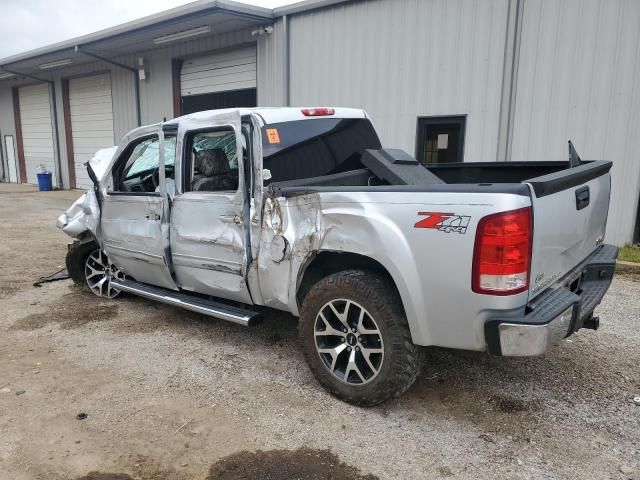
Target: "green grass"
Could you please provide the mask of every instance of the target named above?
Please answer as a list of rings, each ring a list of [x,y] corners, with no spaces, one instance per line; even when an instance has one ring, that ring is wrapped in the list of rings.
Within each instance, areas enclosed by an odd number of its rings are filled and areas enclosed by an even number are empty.
[[[627,245],[619,249],[618,260],[633,262],[640,263],[640,244],[636,245]]]

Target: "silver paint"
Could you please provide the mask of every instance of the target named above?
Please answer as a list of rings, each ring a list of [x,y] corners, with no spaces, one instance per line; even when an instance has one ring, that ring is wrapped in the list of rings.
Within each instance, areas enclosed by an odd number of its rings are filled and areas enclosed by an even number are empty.
[[[136,129],[125,137],[100,181],[102,219],[90,191],[59,218],[59,225],[73,237],[89,230],[122,270],[138,280],[153,285],[196,292],[249,304],[263,305],[300,315],[297,294],[307,267],[320,252],[352,253],[368,257],[382,265],[392,277],[402,300],[414,343],[472,350],[486,350],[484,323],[498,314],[503,318],[518,318],[534,291],[508,296],[481,295],[471,292],[471,271],[475,235],[479,219],[487,215],[531,206],[531,197],[501,193],[432,192],[342,191],[300,194],[286,198],[263,186],[261,135],[253,135],[253,194],[247,210],[244,197],[244,170],[240,162],[240,186],[237,192],[181,192],[180,154],[176,156],[176,194],[169,213],[165,192],[159,197],[120,197],[109,195],[112,188],[110,171],[122,150],[133,140],[161,129],[157,125]],[[539,199],[534,197],[534,237],[532,278],[553,279],[571,269],[604,233],[609,177],[605,176],[590,182],[593,207],[574,214],[563,206],[572,190]],[[232,127],[241,146],[241,118],[248,118],[256,131],[262,126],[264,116],[283,121],[294,109],[263,110],[262,116],[251,110],[229,110],[201,113],[171,121],[178,124],[177,150],[182,151],[184,135],[190,130],[223,126]],[[465,234],[414,227],[422,212],[451,212],[469,217]],[[161,216],[160,221],[136,221],[151,208]],[[543,213],[562,211],[562,220],[551,214],[544,217]],[[345,115],[357,115],[357,111],[346,111]],[[562,226],[569,221],[571,229]]]

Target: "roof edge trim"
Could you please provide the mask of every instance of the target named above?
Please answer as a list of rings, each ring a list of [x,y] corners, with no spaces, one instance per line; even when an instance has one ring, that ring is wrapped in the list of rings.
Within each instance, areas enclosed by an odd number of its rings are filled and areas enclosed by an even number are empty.
[[[274,19],[274,13],[272,9],[265,8],[237,2],[232,0],[199,0],[190,3],[111,27],[92,33],[73,38],[0,59],[0,65],[7,65],[36,57],[74,48],[77,45],[85,45],[152,26],[158,23],[178,17],[185,16],[210,10],[219,10],[226,13],[246,16],[248,15],[268,21]]]

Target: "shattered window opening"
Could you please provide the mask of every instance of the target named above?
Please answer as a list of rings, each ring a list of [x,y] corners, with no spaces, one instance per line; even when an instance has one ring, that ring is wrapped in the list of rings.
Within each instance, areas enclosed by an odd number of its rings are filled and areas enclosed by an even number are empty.
[[[239,184],[239,172],[235,130],[218,130],[217,131],[199,132],[193,134],[186,145],[190,145],[189,190],[196,192],[237,191]]]
[[[141,139],[128,148],[129,154],[125,153],[114,169],[114,191],[124,193],[146,193],[157,192],[159,176],[160,153],[158,136],[152,136]],[[176,136],[168,136],[164,138],[165,172],[166,181],[173,180],[175,167],[176,141]]]

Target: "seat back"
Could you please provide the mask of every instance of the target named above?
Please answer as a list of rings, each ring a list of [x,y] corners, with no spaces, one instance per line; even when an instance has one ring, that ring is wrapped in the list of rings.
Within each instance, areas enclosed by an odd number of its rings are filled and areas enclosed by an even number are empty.
[[[198,173],[194,175],[194,179],[192,183],[192,191],[210,191],[229,190],[237,188],[237,178],[233,173],[229,164],[228,158],[224,150],[219,148],[201,150],[195,154],[195,169]]]

